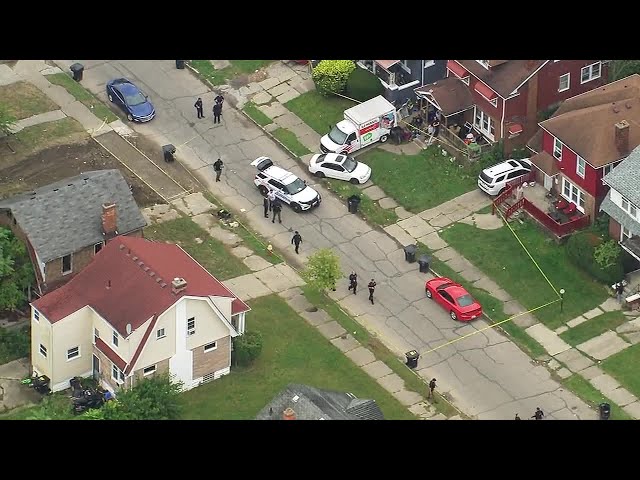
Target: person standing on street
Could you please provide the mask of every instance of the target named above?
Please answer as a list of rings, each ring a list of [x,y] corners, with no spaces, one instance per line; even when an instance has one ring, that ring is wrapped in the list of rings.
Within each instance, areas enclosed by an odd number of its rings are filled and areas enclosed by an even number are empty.
[[[279,223],[282,223],[281,217],[281,213],[282,205],[279,200],[279,199],[275,198],[275,200],[271,202],[271,207],[273,214],[272,219],[272,223],[276,223],[275,222],[276,215],[278,217]]]
[[[368,285],[369,293],[369,299],[372,305],[374,304],[374,302],[373,297],[376,285],[376,283],[374,279],[372,278]]]
[[[295,253],[299,255],[299,247],[302,242],[302,238],[298,231],[295,231],[294,235],[292,239],[291,243],[295,245]]]
[[[220,104],[222,109],[222,105],[224,101],[224,97],[219,93],[214,99],[214,101],[216,104]]]
[[[213,107],[214,123],[221,123],[220,120],[221,120],[222,104],[216,103]]]
[[[349,276],[349,285],[348,289],[353,291],[354,296],[356,294],[357,284],[357,274],[353,270]]]
[[[218,158],[216,162],[214,162],[213,166],[216,173],[216,182],[219,182],[222,171],[224,165],[220,158]]]
[[[201,98],[199,97],[195,103],[194,105],[196,109],[197,113],[197,118],[199,119],[204,118],[203,109],[203,103]]]
[[[275,192],[273,190],[269,190],[267,193],[267,198],[269,201],[269,209],[271,212],[273,204],[275,202],[276,198]]]
[[[616,291],[617,301],[620,303],[622,303],[622,297],[624,290],[624,286],[621,281],[616,284]]]
[[[544,416],[544,412],[539,408],[541,407],[537,407],[536,410],[531,418],[533,418],[536,420],[541,420]]]
[[[434,378],[432,378],[428,385],[429,387],[429,392],[428,397],[429,399],[434,398],[435,401],[434,392],[434,391],[436,387],[436,379]]]
[[[518,413],[516,413],[515,416],[514,420],[521,420],[521,418],[520,418]]]
[[[270,202],[268,198],[268,197],[265,196],[263,199],[264,215],[265,219],[269,217],[268,211],[269,211]]]

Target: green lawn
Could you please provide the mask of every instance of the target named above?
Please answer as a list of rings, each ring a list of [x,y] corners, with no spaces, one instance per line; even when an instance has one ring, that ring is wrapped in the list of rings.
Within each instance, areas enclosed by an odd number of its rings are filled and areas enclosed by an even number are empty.
[[[273,62],[273,60],[230,60],[231,65],[222,69],[216,69],[212,64],[210,60],[192,60],[188,63],[193,67],[205,78],[211,82],[213,86],[223,85],[230,79],[242,74],[249,74],[264,67]]]
[[[576,346],[609,330],[613,330],[624,323],[627,319],[621,311],[614,311],[601,314],[559,335],[566,342],[573,346]]]
[[[184,394],[186,405],[185,419],[219,419],[250,420],[283,389],[290,383],[300,383],[320,388],[353,393],[356,397],[375,399],[385,415],[385,419],[410,420],[417,418],[326,339],[314,328],[301,318],[278,296],[272,295],[250,301],[251,311],[247,321],[247,329],[261,332],[264,344],[262,353],[251,367],[245,369],[234,368],[231,374],[213,382],[203,385]]]
[[[6,328],[0,327],[0,365],[10,362],[17,359],[26,357],[30,355],[30,327],[28,326],[17,328]]]
[[[493,230],[483,230],[467,224],[457,223],[441,232],[440,236],[458,252],[479,268],[526,308],[532,309],[554,300],[557,296],[506,226]],[[583,313],[594,308],[607,298],[607,293],[604,287],[572,264],[566,254],[564,247],[558,245],[547,237],[535,226],[526,221],[523,225],[513,222],[512,226],[523,243],[531,253],[557,290],[566,289],[562,311],[559,303],[540,309],[533,313],[538,319],[550,328],[554,329]]]
[[[324,179],[323,181],[327,188],[337,194],[341,199],[345,201],[345,210],[347,207],[346,200],[353,195],[359,195],[361,199],[359,206],[359,211],[364,219],[375,225],[386,226],[396,223],[398,221],[398,217],[394,210],[386,209],[379,206],[378,202],[373,200],[365,194],[363,194],[361,189],[351,183],[339,180],[331,179]]]
[[[236,257],[230,253],[229,249],[221,242],[209,236],[209,234],[187,216],[177,219],[149,226],[144,231],[145,238],[152,240],[173,242],[179,245],[192,256],[206,269],[219,280],[222,281],[251,272],[249,268]],[[204,242],[196,243],[195,238],[200,238]]]
[[[24,119],[39,114],[59,109],[58,105],[34,85],[29,83],[20,81],[8,85],[0,86],[0,102],[5,108],[8,114],[12,116],[17,120]]]
[[[311,151],[305,146],[299,142],[296,135],[292,132],[284,128],[280,127],[271,132],[271,134],[289,149],[292,153],[298,157],[311,153]]]
[[[12,410],[5,414],[0,416],[0,420],[38,420],[42,419],[65,420],[80,419],[80,416],[75,416],[72,412],[72,406],[68,392],[59,392],[52,395],[43,397],[41,402],[34,406],[24,407]]]
[[[612,376],[630,392],[640,398],[640,376],[638,373],[638,365],[640,365],[640,344],[636,344],[604,360],[600,366],[604,370]]]
[[[52,141],[57,141],[75,133],[79,133],[85,131],[81,124],[71,117],[67,117],[62,119],[50,122],[43,123],[25,128],[13,136],[21,145],[25,152],[31,150],[38,148],[43,148]]]
[[[611,407],[611,414],[610,419],[615,420],[634,420],[629,415],[616,404],[607,398],[605,397],[586,380],[577,374],[575,374],[565,379],[561,383],[572,391],[588,404],[597,409],[598,405],[601,403],[609,403]]]
[[[376,148],[360,155],[358,159],[372,168],[372,182],[381,188],[408,211],[415,213],[434,207],[444,202],[477,188],[477,174],[474,168],[466,166],[460,168],[457,162],[450,162],[448,157],[443,156],[439,147],[433,146],[416,155],[405,155],[392,153],[382,149]]]
[[[259,125],[263,127],[274,122],[271,119],[265,114],[257,108],[257,107],[253,102],[249,101],[245,105],[242,110]]]
[[[343,111],[356,105],[354,102],[337,96],[324,97],[313,89],[312,91],[305,93],[290,101],[285,103],[285,107],[303,120],[311,128],[321,135],[327,134],[333,126],[344,118]]]
[[[238,227],[232,228],[224,224],[221,224],[222,227],[237,234],[243,240],[243,245],[253,251],[255,255],[259,256],[273,264],[283,263],[283,259],[275,253],[268,253],[267,248],[268,242],[261,236],[248,230],[243,224],[239,224]]]
[[[486,206],[475,212],[475,213],[480,214],[488,214],[492,213],[492,204]]]
[[[79,83],[74,80],[71,76],[65,73],[59,73],[46,76],[50,83],[64,87],[74,98],[86,106],[99,118],[109,123],[119,119],[116,115],[96,97]]]

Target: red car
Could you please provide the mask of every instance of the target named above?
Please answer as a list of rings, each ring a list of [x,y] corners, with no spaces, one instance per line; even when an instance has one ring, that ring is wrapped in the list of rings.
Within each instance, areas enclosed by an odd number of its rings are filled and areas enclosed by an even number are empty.
[[[478,318],[482,315],[482,306],[467,292],[463,286],[445,277],[439,277],[431,280],[427,281],[425,286],[426,296],[435,300],[444,308],[448,311],[450,316],[453,320],[468,321]]]

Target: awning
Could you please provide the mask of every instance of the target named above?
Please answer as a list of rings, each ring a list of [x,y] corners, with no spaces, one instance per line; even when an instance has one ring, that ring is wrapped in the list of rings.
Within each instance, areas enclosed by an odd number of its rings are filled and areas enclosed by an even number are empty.
[[[489,101],[491,101],[497,97],[497,94],[483,83],[479,81],[475,84],[474,88],[476,92],[477,92]]]
[[[448,60],[447,65],[447,69],[453,73],[453,74],[459,78],[465,78],[469,76],[469,72],[463,67],[459,64],[453,60]]]
[[[453,115],[472,108],[474,104],[473,96],[465,84],[455,77],[448,77],[438,81],[415,89],[414,91],[419,98],[424,98],[440,110],[445,117]]]
[[[533,155],[530,159],[533,165],[547,175],[552,177],[559,173],[558,161],[548,153],[544,151],[540,152],[540,153]]]
[[[523,131],[523,127],[521,124],[515,123],[508,126],[508,133],[511,135],[516,135],[522,132]]]
[[[374,61],[384,69],[387,70],[392,66],[400,62],[400,60],[376,60]]]

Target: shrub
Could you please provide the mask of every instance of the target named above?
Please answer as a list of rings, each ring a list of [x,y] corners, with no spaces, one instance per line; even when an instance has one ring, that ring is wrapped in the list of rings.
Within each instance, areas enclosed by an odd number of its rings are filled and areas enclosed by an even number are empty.
[[[240,366],[249,366],[260,354],[263,347],[263,341],[262,336],[259,332],[253,331],[246,331],[243,335],[235,337],[233,340],[234,354],[235,363]]]
[[[18,329],[5,329],[0,327],[0,364],[6,363],[19,358],[29,357],[30,353],[30,327],[26,326]]]
[[[361,68],[356,68],[349,77],[346,84],[346,88],[347,96],[359,101],[366,101],[384,93],[384,88],[377,76],[368,70]]]
[[[354,62],[350,60],[321,60],[312,72],[312,77],[317,89],[319,93],[326,96],[330,94],[340,93],[344,93],[348,79],[351,74],[356,68]]]
[[[605,283],[610,284],[618,281],[622,278],[624,274],[622,262],[619,255],[614,262],[603,268],[596,262],[595,257],[596,248],[602,244],[604,241],[592,232],[587,231],[577,233],[571,236],[566,245],[567,253],[573,263],[598,280]]]

